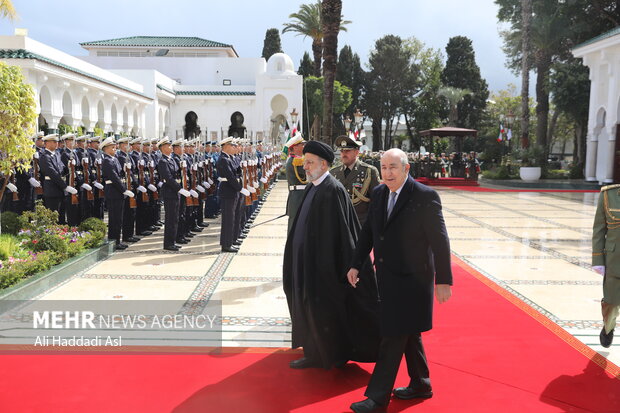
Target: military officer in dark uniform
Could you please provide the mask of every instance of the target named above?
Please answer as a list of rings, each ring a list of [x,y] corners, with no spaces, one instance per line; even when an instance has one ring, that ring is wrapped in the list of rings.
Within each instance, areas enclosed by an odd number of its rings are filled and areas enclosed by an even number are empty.
[[[86,150],[89,158],[89,163],[91,175],[91,181],[95,187],[94,196],[93,209],[92,216],[101,219],[104,217],[104,198],[100,196],[104,189],[103,182],[98,182],[97,172],[98,168],[101,171],[102,156],[99,152],[99,145],[101,137],[95,136],[88,139],[88,146]]]
[[[68,186],[63,176],[64,171],[64,167],[60,158],[57,153],[59,139],[57,134],[50,134],[43,138],[45,149],[39,159],[40,168],[45,178],[43,184],[44,193],[43,198],[45,207],[55,211],[60,212],[60,208],[64,201],[65,196],[65,192],[72,194],[77,194],[77,189],[73,187]]]
[[[603,321],[604,325],[600,333],[600,344],[607,349],[612,344],[616,322],[620,309],[620,184],[602,187],[593,225],[592,250],[592,265],[594,270],[603,276],[603,298],[601,302]]]
[[[160,194],[163,199],[165,213],[164,230],[164,250],[177,251],[182,247],[175,243],[177,237],[180,194],[185,197],[190,196],[189,192],[184,189],[181,184],[179,165],[172,156],[172,146],[168,137],[165,137],[156,144],[161,152],[161,156],[157,164],[157,169],[161,183]]]
[[[108,211],[108,240],[115,240],[116,249],[127,249],[127,244],[121,243],[121,229],[123,225],[123,211],[125,204],[125,197],[135,197],[134,193],[127,188],[125,176],[122,165],[119,161],[115,154],[116,145],[113,137],[108,137],[100,144],[103,152],[102,159],[102,177],[105,183],[105,200]]]
[[[116,142],[119,150],[116,152],[116,156],[122,169],[122,175],[125,179],[127,176],[127,170],[129,170],[129,181],[126,183],[127,189],[135,193],[137,192],[138,185],[137,176],[137,169],[132,158],[129,154],[129,137],[122,137]],[[129,203],[133,202],[127,197],[124,204],[123,211],[123,216],[122,239],[124,243],[133,243],[138,241],[142,238],[137,237],[134,232],[136,215],[136,208],[131,208]]]
[[[221,204],[222,215],[222,219],[220,239],[220,244],[223,252],[238,252],[238,248],[233,245],[237,235],[237,225],[238,219],[237,215],[240,211],[239,205],[242,198],[240,194],[244,196],[250,195],[248,190],[242,187],[237,171],[238,165],[234,157],[236,150],[233,142],[235,138],[229,137],[221,141],[222,151],[216,165],[218,175],[219,185],[218,192]]]
[[[78,226],[81,221],[80,200],[81,196],[80,191],[86,189],[83,187],[84,183],[82,175],[80,162],[75,150],[75,139],[76,135],[73,133],[67,133],[60,138],[65,142],[65,147],[64,151],[61,155],[61,159],[67,172],[66,181],[68,186],[73,179],[73,185],[78,191],[77,203],[73,203],[73,196],[69,193],[65,199],[65,208],[67,220],[67,224],[70,226]]]
[[[286,212],[288,216],[288,233],[292,229],[294,220],[303,198],[305,188],[307,183],[306,176],[303,166],[303,149],[305,142],[300,132],[291,137],[285,145],[288,149],[289,156],[285,165],[289,192],[287,201]]]
[[[361,225],[365,222],[367,216],[370,203],[370,195],[375,187],[379,184],[379,174],[376,168],[358,159],[359,151],[362,143],[344,135],[338,137],[335,142],[336,149],[340,149],[342,164],[332,168],[330,172],[337,180],[343,184],[349,195],[353,204]]]

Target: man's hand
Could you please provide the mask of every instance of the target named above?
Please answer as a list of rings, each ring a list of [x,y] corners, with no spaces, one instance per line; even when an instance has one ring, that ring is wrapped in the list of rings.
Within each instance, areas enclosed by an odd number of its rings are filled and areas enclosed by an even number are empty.
[[[354,268],[352,268],[347,272],[347,277],[349,282],[353,288],[356,288],[356,285],[359,281],[358,275],[360,271]]]
[[[435,287],[435,295],[437,300],[440,304],[443,303],[447,302],[451,296],[452,295],[451,286],[447,284],[437,284]]]

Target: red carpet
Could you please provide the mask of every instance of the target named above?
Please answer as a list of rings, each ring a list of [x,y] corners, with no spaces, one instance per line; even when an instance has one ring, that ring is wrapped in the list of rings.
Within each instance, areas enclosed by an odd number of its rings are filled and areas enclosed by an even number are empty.
[[[460,190],[474,192],[565,192],[588,193],[596,193],[601,192],[598,190],[581,190],[559,189],[529,189],[525,188],[515,189],[495,189],[483,187],[465,186],[449,186],[450,189]]]
[[[350,403],[361,399],[373,364],[350,364],[342,370],[325,371],[316,369],[297,371],[287,368],[288,361],[299,356],[294,351],[255,350],[217,355],[6,355],[0,356],[0,412],[150,412],[346,412]],[[578,412],[620,412],[620,370],[564,332],[513,297],[507,295],[455,260],[454,271],[455,281],[454,296],[450,302],[436,307],[435,330],[424,335],[435,397],[419,403],[394,400],[388,412],[491,412],[495,413]],[[408,381],[403,363],[396,385],[406,385]]]

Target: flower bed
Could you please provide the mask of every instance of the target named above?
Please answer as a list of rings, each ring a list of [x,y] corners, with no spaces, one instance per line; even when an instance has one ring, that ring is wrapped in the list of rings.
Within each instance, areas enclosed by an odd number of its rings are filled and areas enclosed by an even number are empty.
[[[89,249],[98,247],[102,244],[105,236],[105,225],[100,219],[92,218],[84,221],[79,228],[57,224],[57,213],[47,209],[38,203],[34,212],[26,212],[19,217],[19,231],[15,234],[0,234],[0,289],[7,288],[32,275],[49,269],[54,265],[59,264]]]

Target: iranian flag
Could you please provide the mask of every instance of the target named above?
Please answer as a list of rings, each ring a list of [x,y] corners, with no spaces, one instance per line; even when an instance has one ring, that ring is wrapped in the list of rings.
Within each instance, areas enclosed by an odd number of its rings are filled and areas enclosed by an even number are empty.
[[[497,140],[498,142],[502,142],[503,138],[503,135],[505,132],[504,128],[502,124],[500,124],[500,129],[499,134]]]

